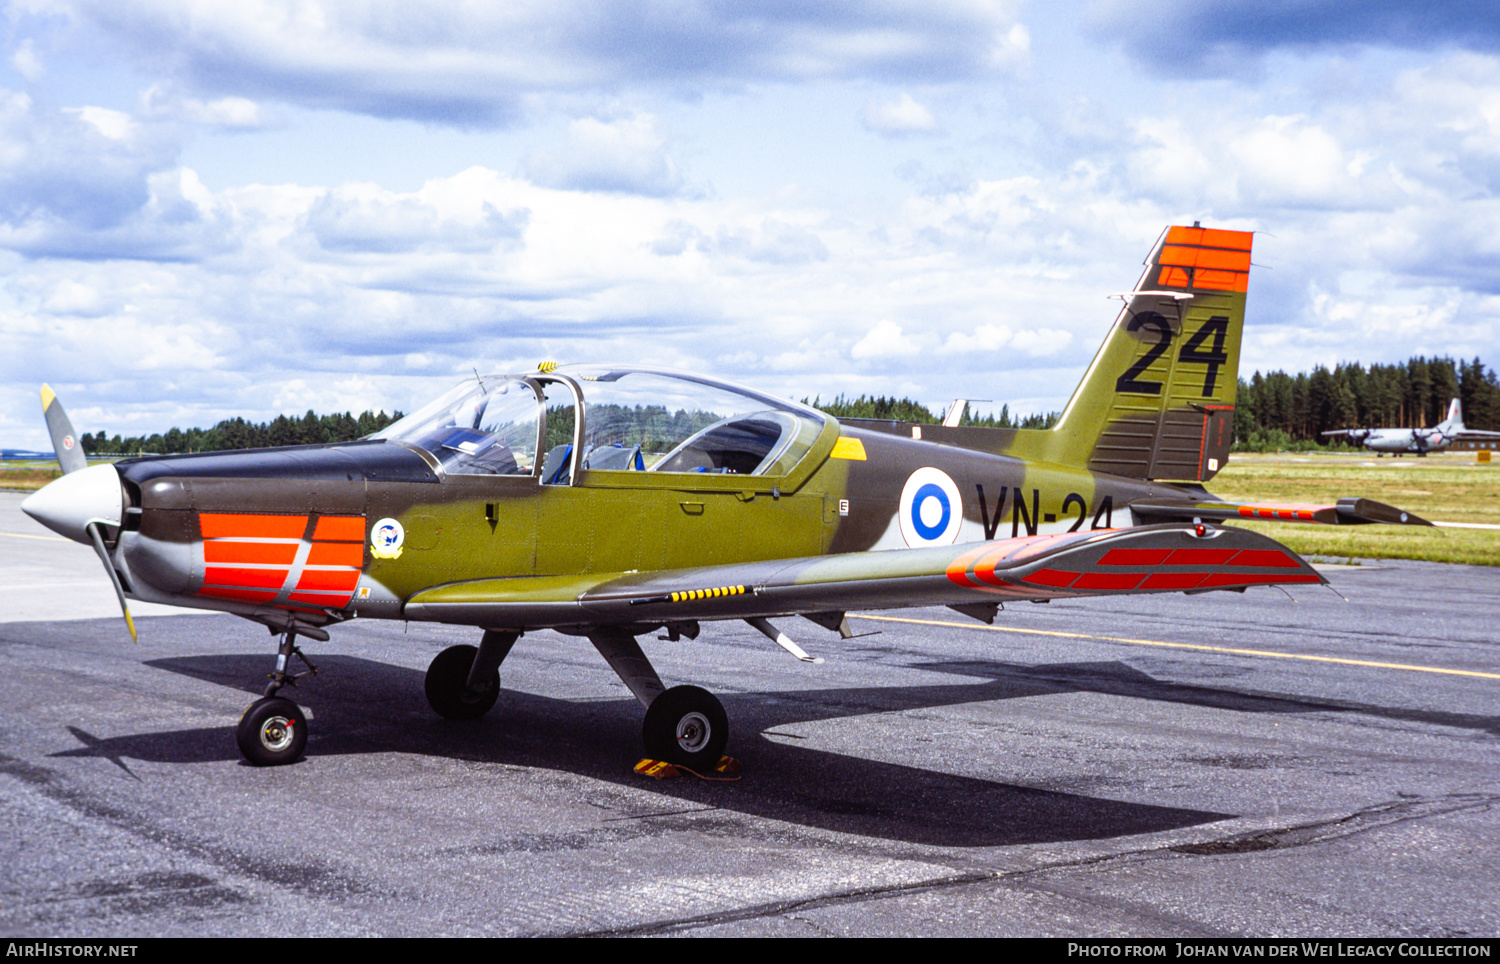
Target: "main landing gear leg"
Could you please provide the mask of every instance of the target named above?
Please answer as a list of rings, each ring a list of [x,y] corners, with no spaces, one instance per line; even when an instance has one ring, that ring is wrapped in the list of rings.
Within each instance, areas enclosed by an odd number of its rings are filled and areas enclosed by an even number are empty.
[[[425,694],[431,707],[440,715],[449,719],[467,720],[478,719],[487,713],[496,703],[500,689],[499,668],[521,633],[507,630],[486,630],[478,648],[467,645],[452,646],[438,654],[430,664],[424,683]]]
[[[299,707],[292,701],[276,695],[283,686],[296,684],[296,679],[318,672],[296,644],[296,632],[288,631],[283,636],[279,646],[276,668],[262,698],[250,704],[239,721],[236,732],[237,745],[246,761],[257,766],[271,766],[289,764],[299,759],[305,749],[307,738],[307,723]],[[294,655],[308,667],[307,672],[295,674],[287,672],[290,659]]]
[[[728,736],[727,716],[719,700],[707,691],[695,686],[680,685],[667,689],[632,635],[621,630],[602,629],[589,634],[589,638],[630,690],[646,708],[643,730],[644,749],[649,757],[700,772],[710,771],[721,760]]]

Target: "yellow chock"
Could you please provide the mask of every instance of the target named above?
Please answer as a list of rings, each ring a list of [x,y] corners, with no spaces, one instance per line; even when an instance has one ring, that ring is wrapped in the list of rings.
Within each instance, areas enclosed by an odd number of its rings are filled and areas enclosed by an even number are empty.
[[[681,775],[682,770],[674,765],[666,762],[647,758],[643,758],[634,767],[635,772],[659,780],[670,779]]]
[[[740,779],[741,764],[736,759],[723,755],[713,769],[718,776],[702,774],[689,768],[679,766],[663,761],[646,758],[640,760],[633,769],[636,773],[658,780],[672,779],[687,773],[706,781],[719,782],[732,782]]]

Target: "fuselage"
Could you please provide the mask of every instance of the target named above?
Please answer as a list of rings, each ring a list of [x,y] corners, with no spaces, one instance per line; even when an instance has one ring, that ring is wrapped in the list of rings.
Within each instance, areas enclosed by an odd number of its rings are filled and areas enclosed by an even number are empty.
[[[430,587],[471,580],[675,570],[728,563],[940,545],[1131,525],[1133,500],[1204,496],[1203,492],[1015,457],[1016,430],[868,423],[844,424],[812,410],[751,395],[751,413],[687,421],[686,440],[644,441],[638,425],[615,428],[616,441],[598,440],[608,416],[623,425],[625,407],[579,388],[567,411],[543,403],[521,442],[476,415],[473,426],[491,425],[491,436],[459,433],[447,415],[389,438],[343,444],[128,460],[63,477],[80,492],[87,475],[92,506],[67,522],[76,528],[88,517],[104,523],[110,554],[127,593],[135,599],[232,611],[263,620],[276,611],[315,623],[351,617],[402,618],[405,600]],[[540,398],[568,382],[522,378],[519,393]],[[501,456],[489,437],[508,437],[511,444]],[[120,490],[119,508],[109,506],[112,485]],[[566,416],[567,433],[547,432]],[[499,395],[491,380],[485,399]]]

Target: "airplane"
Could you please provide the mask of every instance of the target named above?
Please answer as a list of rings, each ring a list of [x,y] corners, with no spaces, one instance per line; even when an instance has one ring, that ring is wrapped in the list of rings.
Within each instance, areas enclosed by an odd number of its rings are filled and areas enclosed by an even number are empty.
[[[1351,443],[1360,445],[1380,455],[1390,453],[1398,457],[1411,451],[1423,458],[1429,452],[1443,451],[1450,448],[1488,449],[1500,446],[1500,432],[1469,429],[1464,426],[1460,399],[1454,398],[1450,403],[1446,419],[1433,428],[1388,428],[1344,429],[1321,432],[1325,436],[1345,435]]]
[[[262,624],[279,638],[274,674],[235,728],[238,747],[252,765],[291,764],[305,749],[308,721],[282,690],[315,670],[297,640],[321,640],[353,617],[462,624],[480,630],[477,645],[452,645],[432,659],[423,683],[428,703],[443,718],[477,719],[497,703],[502,662],[522,635],[545,629],[587,637],[644,708],[642,740],[648,758],[703,773],[723,762],[730,727],[720,701],[701,687],[663,684],[638,638],[697,638],[704,623],[742,619],[799,661],[822,663],[770,620],[796,615],[849,639],[851,610],[941,605],[990,624],[1005,602],[1327,583],[1303,558],[1265,535],[1220,524],[1242,518],[1314,524],[1431,524],[1402,510],[1358,497],[1307,505],[1226,502],[1202,487],[1226,464],[1230,447],[1252,234],[1195,225],[1164,230],[1081,382],[1053,429],[1027,431],[844,418],[718,378],[648,367],[543,363],[533,372],[475,376],[377,434],[348,443],[139,458],[73,469],[26,499],[22,509],[52,530],[94,548],[110,577],[133,639],[129,599],[225,611]],[[75,435],[50,389],[42,391],[53,441]]]

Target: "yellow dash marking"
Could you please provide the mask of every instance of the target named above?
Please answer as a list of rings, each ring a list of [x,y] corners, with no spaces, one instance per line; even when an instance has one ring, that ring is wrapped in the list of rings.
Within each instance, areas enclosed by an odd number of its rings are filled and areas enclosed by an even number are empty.
[[[71,542],[73,540],[55,536],[46,536],[8,532],[0,532],[0,535],[46,541],[58,541],[60,542],[67,541]]]
[[[862,441],[857,438],[841,436],[837,439],[829,457],[840,459],[866,461],[867,457]]]
[[[1500,674],[1343,658],[1226,647],[1105,636],[1075,633],[983,625],[946,621],[856,614],[850,613],[854,618],[879,621],[949,627],[964,629],[1089,640],[1240,655],[1301,660],[1367,667],[1463,676],[1500,680]]]

